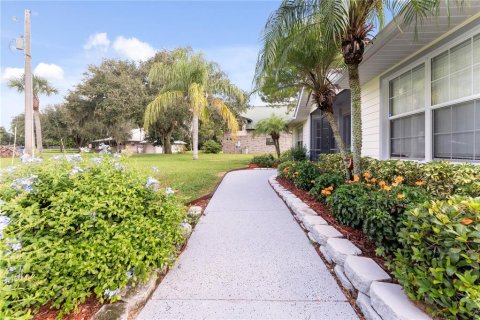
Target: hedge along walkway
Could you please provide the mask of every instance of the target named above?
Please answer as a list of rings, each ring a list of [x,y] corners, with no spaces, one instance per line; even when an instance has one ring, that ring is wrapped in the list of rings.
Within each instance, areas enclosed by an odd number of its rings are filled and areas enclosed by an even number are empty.
[[[329,319],[358,319],[353,309],[319,256],[283,202],[268,184],[268,178],[273,174],[274,170],[244,170],[228,173],[214,195],[194,231],[185,250],[149,300],[137,319]]]

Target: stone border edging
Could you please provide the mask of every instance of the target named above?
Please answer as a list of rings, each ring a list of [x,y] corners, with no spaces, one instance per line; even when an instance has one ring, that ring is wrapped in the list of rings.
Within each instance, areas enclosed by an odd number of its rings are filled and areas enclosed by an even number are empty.
[[[413,304],[406,295],[401,285],[389,283],[392,279],[373,259],[361,256],[362,251],[346,238],[336,229],[330,225],[312,209],[300,199],[286,189],[276,180],[277,173],[269,178],[269,184],[285,203],[293,213],[294,217],[307,233],[310,240],[320,245],[320,251],[328,263],[334,264],[334,271],[339,281],[343,287],[357,296],[356,304],[367,320],[386,320],[409,319],[422,320],[433,319]]]

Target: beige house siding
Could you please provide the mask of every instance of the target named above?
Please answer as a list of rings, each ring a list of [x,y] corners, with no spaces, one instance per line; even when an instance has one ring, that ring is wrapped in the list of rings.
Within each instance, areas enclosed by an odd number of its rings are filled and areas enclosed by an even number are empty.
[[[276,152],[274,146],[265,144],[269,136],[263,135],[253,136],[253,130],[246,130],[238,132],[236,141],[234,141],[228,133],[224,135],[222,142],[223,150],[224,153],[237,153],[260,154],[270,153],[274,154]],[[292,147],[293,139],[292,134],[288,133],[282,133],[280,137],[280,149],[282,152],[287,150]]]
[[[379,159],[380,155],[380,81],[378,76],[362,86],[362,129],[363,133],[362,138],[363,139],[362,156],[367,156]]]

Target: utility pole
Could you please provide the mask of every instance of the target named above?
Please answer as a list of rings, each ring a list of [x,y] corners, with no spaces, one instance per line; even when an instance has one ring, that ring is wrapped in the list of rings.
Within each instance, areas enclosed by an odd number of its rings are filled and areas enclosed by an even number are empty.
[[[25,44],[25,66],[24,70],[25,84],[25,147],[25,153],[31,156],[35,155],[34,154],[34,146],[33,123],[33,84],[31,62],[31,46],[30,23],[30,10],[26,9],[25,12],[24,38]]]

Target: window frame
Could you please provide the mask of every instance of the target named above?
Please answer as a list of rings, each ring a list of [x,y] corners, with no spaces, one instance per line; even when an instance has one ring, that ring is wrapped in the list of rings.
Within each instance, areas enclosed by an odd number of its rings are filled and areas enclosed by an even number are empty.
[[[478,163],[480,160],[454,159],[434,158],[434,149],[433,116],[435,110],[446,107],[451,107],[463,103],[480,99],[480,93],[474,93],[473,82],[475,75],[472,70],[472,91],[470,96],[455,99],[433,105],[431,96],[432,90],[432,60],[448,50],[450,55],[450,49],[470,39],[472,43],[472,50],[474,37],[480,36],[480,25],[477,25],[443,44],[437,48],[421,55],[419,58],[413,59],[408,63],[395,71],[385,76],[380,76],[380,110],[381,114],[380,121],[380,154],[381,158],[386,159],[418,160],[422,161],[441,160]],[[420,113],[425,113],[425,157],[421,159],[407,158],[399,158],[391,156],[391,120],[397,119],[417,114]],[[420,66],[423,63],[425,75],[424,79],[425,83],[424,87],[425,91],[425,108],[406,112],[398,115],[390,116],[390,82],[409,71],[411,71]],[[473,63],[474,56],[472,52],[472,68],[477,65]]]

